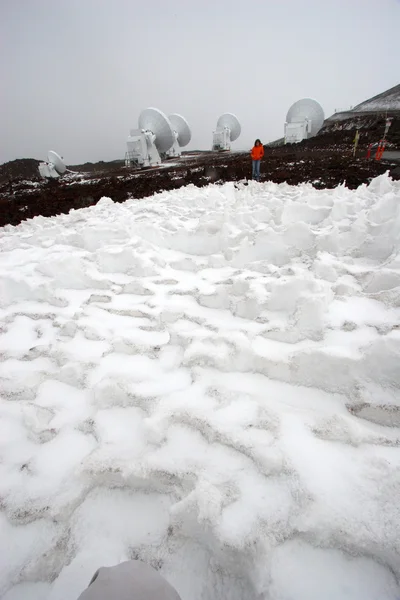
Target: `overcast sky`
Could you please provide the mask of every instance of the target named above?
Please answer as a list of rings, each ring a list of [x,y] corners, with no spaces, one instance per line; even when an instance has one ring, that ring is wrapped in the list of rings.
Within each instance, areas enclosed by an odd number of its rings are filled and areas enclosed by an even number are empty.
[[[58,151],[68,164],[124,158],[129,130],[136,127],[139,111],[148,106],[155,106],[166,113],[179,112],[186,117],[192,128],[191,148],[209,149],[218,116],[223,112],[234,112],[242,123],[242,134],[232,147],[239,149],[250,148],[256,136],[267,142],[282,136],[286,113],[291,103],[303,97],[313,97],[321,103],[327,117],[337,108],[348,108],[400,82],[400,0],[142,0],[0,0],[1,98],[0,163],[22,157],[45,158],[49,148]]]

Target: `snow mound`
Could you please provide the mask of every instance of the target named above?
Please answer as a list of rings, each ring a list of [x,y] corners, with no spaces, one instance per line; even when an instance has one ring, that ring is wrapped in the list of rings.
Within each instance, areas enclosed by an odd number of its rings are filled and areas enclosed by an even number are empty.
[[[93,207],[50,218],[40,218],[0,230],[0,597],[6,600],[76,600],[98,567],[137,557],[155,566],[177,589],[183,599],[244,600],[395,600],[400,597],[400,246],[400,184],[384,175],[352,192],[343,186],[320,192],[309,185],[229,184],[198,189],[191,186],[143,200],[114,204],[106,198]]]

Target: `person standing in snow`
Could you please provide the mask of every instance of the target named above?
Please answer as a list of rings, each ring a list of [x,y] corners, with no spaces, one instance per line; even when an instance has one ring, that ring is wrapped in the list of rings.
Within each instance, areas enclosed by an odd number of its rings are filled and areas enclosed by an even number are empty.
[[[260,139],[256,139],[253,147],[251,151],[252,165],[252,178],[259,182],[260,179],[260,163],[261,159],[264,155],[264,149],[261,143]]]

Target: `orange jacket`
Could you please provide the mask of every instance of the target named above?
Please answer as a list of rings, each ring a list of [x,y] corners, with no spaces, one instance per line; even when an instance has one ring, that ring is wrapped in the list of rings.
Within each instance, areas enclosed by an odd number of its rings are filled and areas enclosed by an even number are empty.
[[[254,146],[251,151],[251,156],[252,160],[260,160],[264,155],[264,150],[263,145],[258,145],[260,146]]]

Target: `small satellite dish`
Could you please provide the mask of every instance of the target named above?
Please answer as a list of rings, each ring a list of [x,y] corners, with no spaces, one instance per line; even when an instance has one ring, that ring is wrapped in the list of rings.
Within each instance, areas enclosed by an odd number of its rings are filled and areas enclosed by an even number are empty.
[[[304,98],[294,103],[290,108],[287,114],[285,126],[285,143],[295,143],[312,137],[316,135],[323,125],[324,121],[324,112],[320,104],[316,101],[310,98]]]
[[[167,153],[166,153],[168,157],[177,157],[181,156],[181,152],[180,148],[186,146],[190,142],[191,138],[191,132],[189,124],[183,116],[176,113],[169,116],[169,118],[173,129],[174,135],[174,143]]]
[[[225,113],[218,118],[216,130],[213,133],[213,143],[212,150],[230,150],[231,142],[235,141],[239,136],[241,132],[241,126],[237,117],[231,113]]]
[[[58,178],[66,172],[66,166],[61,157],[57,153],[53,151],[48,151],[48,162],[39,163],[38,169],[40,174],[42,178],[47,179],[54,179]]]
[[[161,158],[160,154],[165,153],[169,150],[174,143],[175,137],[171,124],[167,116],[161,111],[155,108],[147,108],[141,112],[138,122],[139,128],[131,131],[127,141],[127,152],[125,158],[126,167],[134,164],[142,167],[153,166],[161,164]]]

